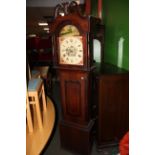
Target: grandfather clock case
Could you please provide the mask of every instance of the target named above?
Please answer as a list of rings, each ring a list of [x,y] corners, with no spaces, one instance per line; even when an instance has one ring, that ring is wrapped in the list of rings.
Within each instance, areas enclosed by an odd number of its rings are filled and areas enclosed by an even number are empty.
[[[94,125],[94,119],[91,113],[93,104],[92,101],[92,76],[94,68],[93,55],[93,39],[95,39],[100,31],[100,25],[101,23],[100,19],[89,16],[84,16],[80,14],[79,8],[76,2],[73,1],[69,3],[65,3],[56,6],[55,11],[55,18],[50,28],[52,40],[52,45],[54,45],[52,48],[53,52],[54,62],[53,66],[57,71],[60,81],[61,99],[62,113],[62,117],[59,124],[61,145],[64,148],[73,152],[86,155],[90,153],[93,140],[92,137],[92,133]]]

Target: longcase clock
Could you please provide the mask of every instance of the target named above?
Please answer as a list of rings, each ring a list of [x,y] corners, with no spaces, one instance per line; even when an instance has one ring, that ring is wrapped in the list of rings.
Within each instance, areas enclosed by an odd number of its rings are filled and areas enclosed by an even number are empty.
[[[55,11],[55,19],[50,28],[51,32],[52,39],[54,63],[53,65],[57,70],[58,75],[60,80],[61,100],[62,112],[62,116],[61,120],[59,124],[61,145],[64,148],[77,153],[86,155],[91,153],[90,152],[93,140],[92,135],[94,124],[94,120],[91,113],[92,103],[92,96],[91,92],[92,88],[92,73],[94,68],[93,57],[93,40],[95,35],[94,32],[97,32],[97,27],[100,23],[100,19],[95,18],[88,16],[83,16],[81,15],[76,2],[73,1],[69,3],[65,3],[56,6]],[[61,14],[63,11],[63,17]]]

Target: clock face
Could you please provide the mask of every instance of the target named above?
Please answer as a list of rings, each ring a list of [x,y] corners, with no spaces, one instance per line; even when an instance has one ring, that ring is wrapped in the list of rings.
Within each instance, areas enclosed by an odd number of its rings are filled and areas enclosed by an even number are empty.
[[[80,36],[68,36],[66,37],[59,37],[60,53],[60,64],[79,65],[83,65],[83,50],[82,37]]]

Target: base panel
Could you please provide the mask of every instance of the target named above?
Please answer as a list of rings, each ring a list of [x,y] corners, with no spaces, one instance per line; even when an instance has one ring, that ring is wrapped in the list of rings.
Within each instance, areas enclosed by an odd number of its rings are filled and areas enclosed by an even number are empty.
[[[94,122],[95,121],[90,121],[88,125],[86,126],[81,126],[69,123],[62,121],[61,121],[59,125],[60,129],[60,136],[61,144],[62,148],[66,149],[77,154],[84,155],[88,155],[90,154],[93,141],[93,137],[92,133]]]

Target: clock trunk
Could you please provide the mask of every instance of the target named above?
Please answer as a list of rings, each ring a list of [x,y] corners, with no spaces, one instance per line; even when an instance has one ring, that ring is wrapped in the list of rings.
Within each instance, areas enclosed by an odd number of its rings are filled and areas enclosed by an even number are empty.
[[[85,155],[90,154],[92,144],[93,140],[92,141],[93,133],[94,122],[91,118],[90,109],[91,111],[92,106],[91,89],[92,77],[91,72],[72,71],[60,70],[59,69],[58,73],[60,80],[61,95],[62,113],[63,115],[59,125],[60,129],[60,134],[61,144],[63,148],[68,149],[71,151]]]
[[[90,119],[91,100],[90,96],[91,92],[90,93],[91,87],[91,76],[90,72],[82,72],[61,70],[59,73],[60,80],[61,96],[62,96],[61,101],[62,106],[63,118],[67,121],[80,124],[81,125],[87,125]]]

